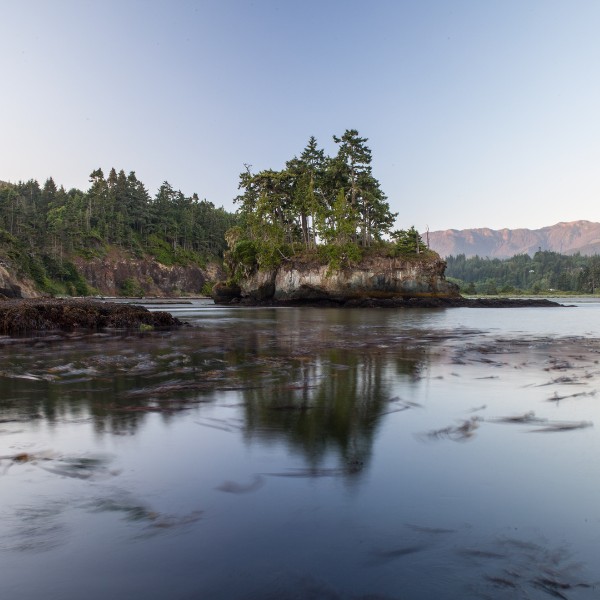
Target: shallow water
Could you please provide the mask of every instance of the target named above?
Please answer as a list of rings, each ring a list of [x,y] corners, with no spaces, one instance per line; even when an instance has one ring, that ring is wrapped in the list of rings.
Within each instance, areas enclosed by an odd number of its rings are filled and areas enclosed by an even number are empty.
[[[0,597],[13,599],[144,598],[286,599],[431,598],[597,598],[600,587],[600,434],[600,340],[598,303],[569,301],[575,308],[547,309],[350,310],[218,308],[196,300],[191,304],[157,306],[189,321],[193,326],[177,332],[74,337],[3,345],[0,367]]]

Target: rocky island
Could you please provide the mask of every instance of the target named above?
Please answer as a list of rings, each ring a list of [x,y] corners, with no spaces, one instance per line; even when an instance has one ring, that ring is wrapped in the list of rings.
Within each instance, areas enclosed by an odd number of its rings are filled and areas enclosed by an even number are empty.
[[[458,287],[444,278],[445,262],[423,240],[415,228],[394,229],[398,213],[392,213],[386,196],[372,171],[371,151],[355,129],[333,137],[338,153],[328,157],[312,136],[299,156],[286,161],[284,169],[251,172],[250,166],[240,175],[238,209],[234,216],[195,195],[187,197],[164,182],[153,199],[133,172],[111,170],[106,178],[100,168],[91,173],[89,191],[59,189],[51,177],[41,186],[34,180],[13,184],[0,181],[0,331],[6,333],[37,330],[171,325],[150,321],[159,318],[118,305],[111,308],[88,301],[38,300],[34,298],[76,296],[173,297],[211,293],[218,304],[249,305],[307,304],[341,306],[488,306],[543,305],[545,301],[469,300],[461,298]]]
[[[425,243],[415,228],[392,230],[398,213],[391,213],[386,196],[372,173],[370,148],[356,130],[346,130],[342,136],[332,138],[338,146],[337,156],[328,157],[312,136],[300,156],[289,160],[282,171],[266,170],[253,174],[249,169],[240,175],[239,223],[224,234],[228,245],[223,259],[229,278],[213,286],[212,296],[218,304],[264,305],[403,306],[475,306],[523,305],[523,301],[472,302],[461,297],[457,286],[444,278],[445,261]],[[554,304],[535,301],[536,306]]]
[[[456,285],[446,280],[444,275],[445,263],[436,253],[428,253],[421,258],[409,257],[370,256],[357,264],[331,272],[327,265],[304,260],[288,261],[275,268],[254,271],[238,282],[219,282],[213,289],[213,297],[216,304],[250,306],[262,305],[273,306],[300,306],[387,307],[391,308],[414,307],[451,307],[466,306],[477,307],[560,306],[556,303],[545,299],[480,298],[470,299],[461,296]]]
[[[296,260],[287,261],[275,268],[254,270],[236,284],[219,283],[214,287],[213,296],[217,303],[240,303],[248,304],[265,303],[288,304],[324,303],[357,305],[366,300],[376,301],[403,299],[456,299],[460,297],[457,286],[445,280],[444,275],[445,263],[436,255],[430,253],[424,259],[372,255],[353,265],[333,270],[326,264],[300,257]]]

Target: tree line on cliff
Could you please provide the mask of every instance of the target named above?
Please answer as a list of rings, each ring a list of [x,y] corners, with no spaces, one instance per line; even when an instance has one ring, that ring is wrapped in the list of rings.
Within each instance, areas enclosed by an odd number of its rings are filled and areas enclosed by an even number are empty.
[[[298,256],[327,263],[332,270],[357,262],[368,252],[396,256],[431,255],[414,227],[404,230],[393,230],[396,214],[391,211],[386,197],[372,171],[372,154],[366,139],[352,129],[333,137],[338,153],[328,157],[312,136],[300,155],[287,161],[281,170],[264,170],[254,174],[248,164],[240,177],[237,213],[233,214],[195,195],[187,196],[165,181],[153,197],[135,174],[112,168],[106,177],[100,167],[90,174],[88,191],[59,187],[51,176],[41,186],[36,180],[14,183],[0,183],[0,262],[16,271],[16,276],[32,278],[42,292],[84,295],[91,291],[73,264],[75,258],[93,259],[106,256],[114,247],[134,258],[151,257],[166,265],[204,264],[211,258],[224,259],[233,279],[241,277],[251,269],[272,267]]]
[[[86,293],[85,283],[77,273],[70,259],[75,255],[91,258],[105,255],[111,247],[117,247],[138,258],[150,256],[165,264],[203,263],[212,258],[221,258],[226,247],[225,232],[236,223],[236,216],[206,200],[200,200],[196,194],[186,196],[165,181],[153,197],[132,170],[128,175],[112,168],[106,177],[100,168],[90,174],[90,189],[84,191],[57,186],[53,178],[48,178],[42,186],[35,180],[13,184],[0,184],[0,253],[4,261],[10,263],[23,275],[32,277],[41,290],[51,292]]]
[[[234,201],[239,204],[239,224],[226,233],[229,249],[226,260],[235,277],[242,277],[252,269],[271,268],[286,260],[300,256],[310,256],[326,261],[333,269],[358,260],[371,249],[391,253],[416,254],[428,251],[417,231],[412,227],[407,230],[392,230],[397,214],[392,212],[379,182],[372,174],[372,152],[356,129],[349,129],[340,136],[332,136],[338,150],[334,156],[329,156],[318,146],[316,138],[311,136],[301,154],[287,161],[281,170],[268,169],[253,173],[249,164],[241,174],[239,182],[240,193]]]
[[[541,293],[551,291],[586,293],[596,293],[600,287],[600,256],[565,255],[550,251],[537,251],[532,258],[527,254],[519,254],[507,259],[487,258],[477,256],[468,258],[463,254],[447,257],[446,276],[458,284],[462,292],[467,294],[530,293]]]

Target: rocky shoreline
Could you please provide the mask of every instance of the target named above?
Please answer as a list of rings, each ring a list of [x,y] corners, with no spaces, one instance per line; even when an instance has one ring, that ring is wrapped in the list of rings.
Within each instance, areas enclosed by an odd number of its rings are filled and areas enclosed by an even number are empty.
[[[462,307],[482,308],[557,307],[563,305],[544,298],[466,298],[460,295],[458,286],[446,280],[445,273],[446,263],[434,252],[421,257],[392,257],[384,255],[367,256],[357,264],[333,271],[323,264],[312,262],[303,262],[302,257],[283,263],[276,268],[252,271],[238,282],[220,281],[212,289],[212,297],[215,304],[233,306],[298,306],[364,308],[439,308]]]
[[[83,299],[14,299],[0,301],[0,335],[8,336],[21,335],[33,332],[70,331],[76,330],[97,331],[106,329],[133,330],[142,330],[177,328],[185,324],[166,311],[152,312],[140,305]],[[217,305],[245,307],[305,306],[314,307],[375,308],[445,308],[460,307],[483,308],[547,307],[559,307],[564,306],[548,299],[478,298],[465,298],[461,297],[445,298],[423,297],[370,298],[339,300],[281,301],[234,297],[227,299],[214,299]]]
[[[407,297],[385,298],[358,298],[335,300],[331,299],[300,301],[257,300],[249,297],[241,298],[235,297],[215,297],[215,304],[227,306],[253,307],[260,306],[268,307],[281,306],[339,307],[344,308],[448,308],[459,307],[482,308],[508,308],[531,307],[565,307],[561,304],[544,298],[475,298],[453,297]]]
[[[69,331],[79,329],[93,331],[108,329],[147,330],[157,328],[174,328],[184,324],[166,311],[151,312],[142,306],[130,304],[105,302],[83,299],[12,299],[0,301],[0,335],[18,335],[32,332]]]

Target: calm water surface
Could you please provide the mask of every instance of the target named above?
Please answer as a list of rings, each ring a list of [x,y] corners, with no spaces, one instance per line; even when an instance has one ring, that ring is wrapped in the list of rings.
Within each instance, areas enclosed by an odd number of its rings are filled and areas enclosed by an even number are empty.
[[[548,309],[351,310],[218,308],[201,303],[162,306],[193,325],[178,332],[49,338],[17,343],[1,339],[0,368],[0,597],[12,600],[130,598],[157,599],[283,599],[598,598],[600,594],[600,328],[600,303],[576,301],[576,308]]]

